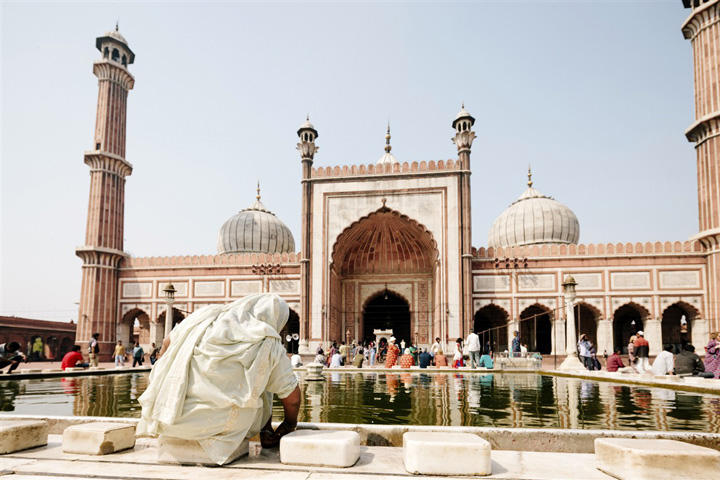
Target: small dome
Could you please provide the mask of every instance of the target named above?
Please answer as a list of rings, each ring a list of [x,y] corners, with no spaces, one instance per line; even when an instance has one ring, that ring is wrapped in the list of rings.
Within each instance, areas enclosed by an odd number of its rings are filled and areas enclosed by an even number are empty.
[[[520,197],[495,220],[489,233],[488,246],[495,248],[499,247],[541,244],[578,244],[580,230],[578,220],[574,213],[566,206],[550,197],[545,196],[533,188],[531,179],[528,183],[528,188]]]
[[[217,246],[219,254],[246,253],[293,253],[295,248],[293,235],[287,226],[260,202],[259,187],[257,199],[252,206],[239,212],[226,221],[221,228],[218,235]]]
[[[129,46],[128,42],[127,41],[124,37],[124,36],[120,34],[118,30],[117,29],[115,30],[111,30],[106,32],[103,36],[106,37],[110,37],[121,42],[127,46]]]

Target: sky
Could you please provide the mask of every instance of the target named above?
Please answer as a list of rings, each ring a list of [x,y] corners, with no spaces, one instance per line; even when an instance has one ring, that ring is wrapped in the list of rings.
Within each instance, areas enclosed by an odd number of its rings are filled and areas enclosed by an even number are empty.
[[[679,29],[689,12],[677,1],[354,3],[2,3],[2,97],[1,314],[60,321],[76,320],[82,264],[73,251],[84,242],[90,173],[82,153],[92,148],[98,84],[91,63],[101,58],[94,41],[117,23],[137,58],[130,69],[137,82],[128,99],[126,159],[135,167],[126,183],[125,250],[133,256],[216,254],[217,232],[225,220],[253,203],[258,180],[264,205],[286,223],[300,243],[301,166],[296,133],[307,114],[319,133],[315,167],[375,163],[383,153],[385,129],[391,123],[393,153],[401,162],[457,158],[451,124],[463,101],[476,120],[472,159],[472,212],[473,246],[485,246],[492,222],[525,190],[528,164],[532,165],[534,188],[569,206],[580,220],[580,243],[686,240],[698,231],[695,152],[683,133],[694,120],[691,46]]]

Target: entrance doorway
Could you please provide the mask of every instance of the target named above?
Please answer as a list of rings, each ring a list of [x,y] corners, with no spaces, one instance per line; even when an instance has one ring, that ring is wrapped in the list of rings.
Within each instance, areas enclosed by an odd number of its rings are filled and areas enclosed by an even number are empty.
[[[475,313],[474,324],[474,330],[479,336],[483,350],[486,350],[489,342],[489,347],[492,352],[500,352],[508,349],[507,324],[507,313],[499,307],[491,304],[480,309]]]
[[[663,344],[672,344],[676,354],[681,352],[682,345],[690,342],[691,334],[691,327],[693,316],[691,311],[682,304],[677,303],[670,306],[663,312],[661,321],[662,341]]]
[[[544,354],[549,354],[552,350],[552,326],[549,311],[538,305],[532,305],[523,311],[520,316],[520,339],[521,343],[526,343],[529,351]]]
[[[373,332],[376,329],[392,329],[398,345],[404,339],[408,347],[413,340],[411,335],[410,314],[409,304],[401,297],[389,291],[385,291],[369,301],[365,307],[363,313],[363,337],[365,341],[374,340],[375,338]]]
[[[627,348],[630,337],[634,335],[639,331],[643,330],[643,319],[640,310],[630,303],[622,306],[615,312],[613,321],[614,337],[614,348],[621,348],[623,353],[627,355]]]

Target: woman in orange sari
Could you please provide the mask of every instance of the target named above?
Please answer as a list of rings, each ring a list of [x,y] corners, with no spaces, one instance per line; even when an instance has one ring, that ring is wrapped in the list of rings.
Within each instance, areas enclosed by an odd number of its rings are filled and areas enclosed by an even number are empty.
[[[390,337],[389,344],[387,350],[386,360],[384,366],[386,368],[392,368],[396,364],[399,353],[399,347],[395,344],[396,340],[395,337]]]

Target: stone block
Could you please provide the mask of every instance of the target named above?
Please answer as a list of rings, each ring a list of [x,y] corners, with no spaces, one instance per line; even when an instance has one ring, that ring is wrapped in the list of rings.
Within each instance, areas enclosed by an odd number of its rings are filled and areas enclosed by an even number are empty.
[[[89,369],[87,370],[94,371],[98,371],[105,370],[105,368],[103,367],[89,367]]]
[[[48,441],[49,426],[47,422],[38,420],[30,420],[26,421],[18,420],[2,420],[0,423],[0,454],[11,453],[41,446],[47,445]]]
[[[658,439],[596,438],[595,443],[595,453],[598,469],[616,478],[623,480],[656,480],[660,478],[713,478],[720,469],[720,452],[712,449],[674,440]]]
[[[64,371],[61,369],[43,369],[41,373],[61,373]]]
[[[25,374],[30,373],[41,373],[41,369],[23,369],[18,372],[19,373]]]
[[[158,462],[165,464],[200,465],[215,466],[218,464],[211,459],[197,440],[190,440],[162,435],[158,437]],[[247,454],[249,450],[249,439],[244,439],[237,448],[223,464],[228,464]]]
[[[340,468],[349,467],[356,463],[360,455],[360,437],[358,433],[353,431],[325,431],[299,430],[282,437],[280,444],[280,459],[283,464],[311,466],[340,467]]]
[[[88,423],[70,426],[64,430],[62,448],[64,452],[91,455],[105,455],[133,448],[135,444],[135,425],[121,423],[101,422]]]
[[[80,372],[85,370],[84,368],[80,367],[68,367],[63,371],[68,372]]]
[[[412,474],[439,475],[447,476],[452,475],[463,475],[474,476],[491,475],[491,447],[488,441],[476,435],[468,433],[414,432],[406,432],[403,436],[403,452],[405,469]]]

